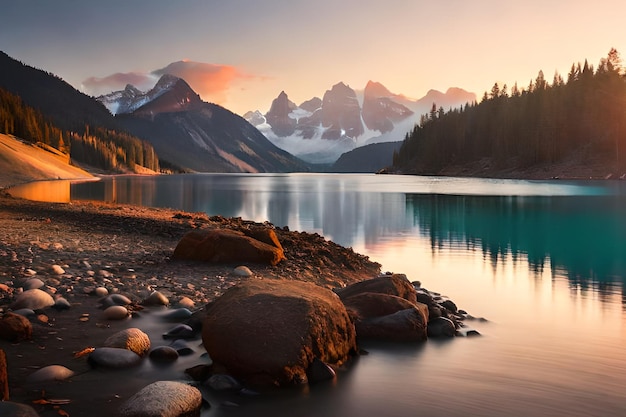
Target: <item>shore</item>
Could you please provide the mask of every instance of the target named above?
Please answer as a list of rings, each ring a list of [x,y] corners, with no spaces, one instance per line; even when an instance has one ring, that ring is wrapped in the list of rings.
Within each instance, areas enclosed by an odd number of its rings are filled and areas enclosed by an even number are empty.
[[[43,281],[47,290],[68,300],[72,307],[64,312],[48,308],[34,322],[32,340],[15,343],[0,341],[0,347],[6,352],[11,398],[18,401],[33,395],[24,391],[24,381],[35,369],[52,364],[65,364],[72,361],[73,353],[91,346],[96,346],[119,329],[130,326],[129,322],[109,323],[100,319],[102,312],[93,291],[95,287],[104,286],[112,293],[119,292],[137,304],[154,290],[165,294],[173,305],[185,296],[193,301],[197,309],[221,295],[225,290],[246,278],[234,274],[235,264],[227,265],[180,261],[170,259],[178,242],[185,233],[196,228],[243,228],[253,223],[239,218],[208,217],[205,213],[186,213],[176,210],[147,208],[115,204],[84,202],[68,203],[41,203],[14,198],[0,190],[0,311],[7,311],[26,280],[36,277]],[[255,277],[280,278],[309,281],[328,288],[334,288],[375,276],[380,272],[380,265],[348,248],[341,247],[319,235],[277,228],[276,232],[288,259],[275,266],[247,265]],[[54,272],[53,265],[59,265],[65,273]]]

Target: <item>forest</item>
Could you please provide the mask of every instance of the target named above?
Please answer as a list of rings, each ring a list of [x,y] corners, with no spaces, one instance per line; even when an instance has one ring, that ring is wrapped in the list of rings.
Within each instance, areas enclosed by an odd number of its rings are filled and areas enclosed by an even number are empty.
[[[517,83],[511,87],[495,83],[489,92],[485,92],[480,102],[468,103],[463,108],[445,110],[434,103],[431,111],[407,134],[401,147],[393,156],[393,170],[402,173],[435,175],[452,167],[461,167],[482,162],[495,171],[551,165],[574,159],[583,163],[590,160],[600,161],[615,173],[626,173],[626,79],[619,52],[612,48],[606,58],[601,59],[596,69],[587,62],[573,64],[565,80],[559,73],[555,73],[551,83],[546,79],[542,70],[525,88],[519,88]]]
[[[68,155],[75,162],[106,171],[121,172],[128,170],[134,171],[137,165],[159,172],[159,160],[154,150],[150,144],[126,133],[99,126],[91,129],[89,125],[83,125],[80,132],[73,132],[59,128],[39,111],[23,103],[20,97],[0,88],[0,133],[8,134],[33,143],[41,143],[52,147]]]

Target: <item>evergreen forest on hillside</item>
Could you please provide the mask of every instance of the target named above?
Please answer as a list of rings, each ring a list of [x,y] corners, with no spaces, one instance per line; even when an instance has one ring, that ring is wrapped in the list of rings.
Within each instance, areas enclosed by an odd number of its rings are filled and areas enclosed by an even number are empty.
[[[393,156],[393,169],[400,172],[418,174],[438,174],[452,167],[461,167],[484,162],[494,171],[537,166],[546,166],[574,159],[583,163],[590,160],[599,161],[615,172],[626,173],[626,78],[618,51],[612,48],[607,57],[602,59],[596,69],[586,61],[582,64],[573,64],[566,80],[557,72],[551,83],[546,80],[542,71],[524,88],[501,86],[495,83],[490,92],[485,93],[480,103],[468,103],[462,108],[445,111],[434,104],[430,114],[422,116],[420,124],[407,134],[401,147]]]
[[[126,169],[134,170],[137,165],[156,171],[159,171],[159,160],[154,150],[150,144],[126,133],[99,126],[90,129],[89,125],[83,125],[81,133],[60,129],[39,111],[23,103],[20,97],[0,88],[0,133],[8,134],[36,144],[41,143],[52,147],[70,156],[71,160],[99,169],[110,171],[122,171]]]

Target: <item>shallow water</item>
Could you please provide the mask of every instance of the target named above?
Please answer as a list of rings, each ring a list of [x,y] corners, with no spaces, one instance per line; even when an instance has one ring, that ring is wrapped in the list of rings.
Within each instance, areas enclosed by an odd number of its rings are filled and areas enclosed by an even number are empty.
[[[305,174],[247,175],[200,174],[156,177],[117,177],[91,183],[66,185],[72,200],[93,199],[235,216],[318,233],[382,263],[384,270],[403,272],[429,289],[442,292],[471,314],[489,321],[469,321],[483,336],[400,346],[365,345],[370,354],[361,357],[333,383],[272,395],[228,398],[240,406],[220,405],[220,398],[202,416],[298,415],[305,416],[534,416],[601,416],[626,414],[626,345],[624,284],[626,275],[626,191],[622,182],[521,181],[398,176]]]

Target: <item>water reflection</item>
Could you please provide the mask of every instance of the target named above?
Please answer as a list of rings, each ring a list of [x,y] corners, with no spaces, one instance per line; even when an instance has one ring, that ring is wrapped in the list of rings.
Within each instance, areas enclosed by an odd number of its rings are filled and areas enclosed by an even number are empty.
[[[538,197],[507,197],[424,195],[408,194],[407,199],[407,208],[412,214],[414,223],[423,235],[429,238],[432,248],[455,247],[481,251],[494,267],[510,254],[514,262],[520,255],[527,259],[531,270],[540,275],[548,266],[554,275],[565,274],[573,287],[585,289],[592,285],[597,291],[614,293],[623,286],[626,267],[626,220],[623,215],[626,205],[626,198],[619,196],[598,196],[592,197],[570,196]]]
[[[554,279],[558,276],[566,277],[573,291],[593,290],[603,294],[621,294],[626,270],[626,220],[622,215],[626,210],[626,195],[622,182],[585,183],[466,179],[449,178],[358,175],[279,175],[195,175],[165,176],[114,176],[97,182],[75,183],[64,181],[32,184],[12,191],[25,198],[64,201],[75,200],[97,200],[146,206],[167,207],[216,215],[234,216],[322,234],[342,245],[373,253],[381,244],[391,248],[396,242],[408,239],[426,239],[433,255],[445,250],[482,253],[485,262],[495,270],[501,262],[527,262],[529,270],[538,278],[548,269]]]

